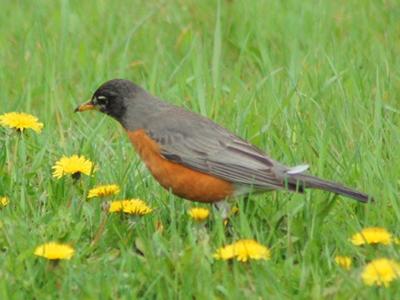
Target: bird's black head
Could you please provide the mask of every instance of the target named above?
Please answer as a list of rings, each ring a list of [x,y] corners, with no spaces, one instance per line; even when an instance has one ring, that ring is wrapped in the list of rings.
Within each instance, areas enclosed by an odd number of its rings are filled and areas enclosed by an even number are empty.
[[[78,112],[89,110],[97,110],[102,112],[116,119],[121,122],[126,112],[129,101],[132,101],[135,97],[137,93],[140,88],[130,81],[121,79],[113,79],[102,84],[94,93],[90,101],[86,103],[79,106],[75,111]]]

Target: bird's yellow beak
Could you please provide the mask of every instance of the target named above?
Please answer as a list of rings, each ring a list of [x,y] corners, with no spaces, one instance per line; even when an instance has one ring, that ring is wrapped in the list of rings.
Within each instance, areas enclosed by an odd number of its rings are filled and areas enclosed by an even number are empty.
[[[95,110],[97,109],[95,105],[90,101],[87,102],[82,104],[77,107],[74,111],[75,112],[81,112],[91,110]]]

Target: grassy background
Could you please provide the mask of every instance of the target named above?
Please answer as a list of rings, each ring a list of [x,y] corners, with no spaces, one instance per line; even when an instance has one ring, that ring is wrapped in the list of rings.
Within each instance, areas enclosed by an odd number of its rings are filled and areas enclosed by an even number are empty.
[[[400,293],[399,285],[394,284],[388,289],[366,288],[359,279],[362,266],[371,258],[383,256],[400,259],[399,247],[354,248],[347,239],[364,226],[382,226],[399,234],[400,207],[398,199],[400,166],[399,162],[400,134],[400,42],[400,7],[397,1],[186,1],[1,1],[0,20],[0,112],[23,111],[36,115],[46,125],[41,135],[31,133],[21,136],[0,128],[0,195],[9,195],[10,205],[1,211],[0,299],[51,299],[55,297],[90,299],[132,298],[219,299],[267,298],[286,299],[321,299],[389,298]],[[286,164],[310,163],[314,174],[342,182],[374,195],[377,201],[372,205],[361,205],[351,200],[312,190],[304,195],[276,192],[252,197],[247,203],[236,199],[240,214],[231,220],[231,229],[225,230],[215,211],[207,226],[198,226],[188,219],[186,210],[195,205],[169,194],[157,185],[137,158],[122,130],[114,121],[96,113],[73,114],[73,107],[88,98],[101,82],[117,77],[131,79],[162,98],[207,116],[252,142]],[[122,186],[121,197],[140,197],[158,209],[134,224],[116,216],[108,216],[104,233],[95,245],[91,244],[104,216],[100,200],[84,201],[88,189],[96,184],[114,182]],[[212,255],[216,248],[240,238],[254,238],[272,248],[272,259],[266,262],[230,263],[214,261]],[[84,178],[75,186],[70,179],[56,180],[51,177],[51,167],[60,155],[83,154],[97,163],[100,168],[93,178]],[[50,240],[69,242],[77,249],[73,259],[56,267],[32,254],[37,245]],[[339,269],[332,258],[338,254],[354,256],[354,268],[349,272]],[[157,222],[163,222],[164,232],[156,231]],[[144,252],[144,256],[137,255],[136,248]]]

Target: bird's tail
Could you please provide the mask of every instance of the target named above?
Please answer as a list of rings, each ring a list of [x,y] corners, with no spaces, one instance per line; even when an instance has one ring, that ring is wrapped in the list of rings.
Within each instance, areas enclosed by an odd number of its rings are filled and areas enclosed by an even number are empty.
[[[322,179],[311,175],[305,174],[295,174],[289,175],[288,182],[290,184],[299,186],[304,189],[305,188],[312,188],[324,190],[345,196],[356,200],[365,203],[374,201],[374,199],[369,195],[344,186],[340,184]]]

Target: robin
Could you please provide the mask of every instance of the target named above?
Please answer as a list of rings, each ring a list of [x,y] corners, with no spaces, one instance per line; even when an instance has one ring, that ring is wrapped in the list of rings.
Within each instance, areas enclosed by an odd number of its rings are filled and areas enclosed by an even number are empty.
[[[137,152],[157,181],[166,189],[178,196],[192,201],[214,203],[232,197],[254,193],[285,189],[294,192],[303,192],[307,188],[324,190],[349,197],[362,202],[367,202],[373,199],[368,195],[336,183],[324,180],[306,173],[308,166],[304,165],[289,167],[271,158],[253,145],[207,118],[160,100],[129,80],[113,79],[102,84],[95,92],[89,102],[83,104],[76,108],[76,112],[91,110],[98,110],[116,119],[123,127]]]

